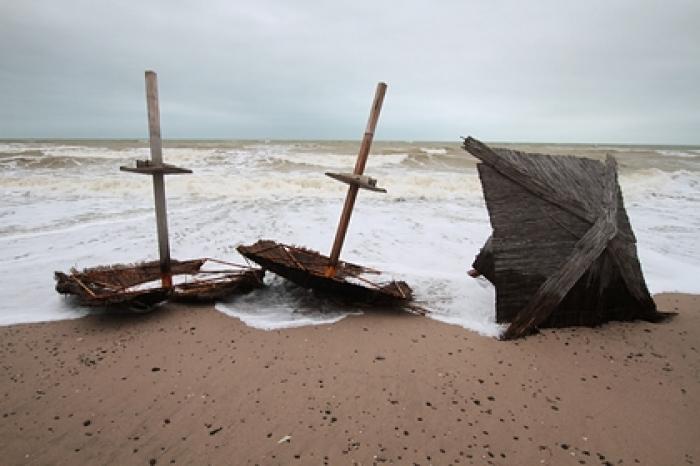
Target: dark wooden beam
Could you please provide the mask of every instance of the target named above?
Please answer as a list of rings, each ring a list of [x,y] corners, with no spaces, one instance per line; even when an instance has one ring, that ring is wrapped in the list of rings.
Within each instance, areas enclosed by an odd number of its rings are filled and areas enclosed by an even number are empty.
[[[119,166],[121,171],[135,173],[139,174],[154,175],[158,174],[162,175],[181,174],[191,174],[192,170],[164,163],[160,165],[155,165],[147,161],[138,160],[136,167]]]

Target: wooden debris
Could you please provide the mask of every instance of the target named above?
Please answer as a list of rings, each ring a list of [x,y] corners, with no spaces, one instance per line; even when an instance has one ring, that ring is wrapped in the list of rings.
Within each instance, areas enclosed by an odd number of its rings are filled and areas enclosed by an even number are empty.
[[[143,174],[153,175],[162,174],[191,174],[192,170],[175,166],[170,164],[164,163],[157,165],[149,160],[136,160],[136,167],[128,167],[124,166],[120,167],[121,171]]]
[[[387,191],[377,186],[376,180],[363,174],[387,87],[385,83],[380,82],[377,86],[369,117],[354,169],[352,173],[325,173],[330,177],[349,185],[330,255],[326,256],[306,248],[286,245],[269,240],[261,240],[252,245],[237,247],[240,253],[263,267],[301,286],[342,297],[354,302],[370,304],[398,306],[412,313],[425,314],[426,310],[412,302],[413,293],[410,287],[403,281],[394,281],[379,283],[366,277],[367,274],[377,274],[378,271],[339,260],[340,255],[356,199],[359,189],[381,192]]]
[[[252,245],[237,247],[239,253],[267,269],[303,287],[342,297],[350,301],[365,304],[397,306],[418,314],[425,314],[425,310],[412,303],[413,291],[404,281],[376,282],[362,275],[377,274],[375,270],[340,260],[336,267],[336,273],[330,277],[326,274],[329,258],[315,251],[301,247],[287,245],[268,240],[261,240]]]
[[[376,186],[376,179],[363,175],[359,175],[352,173],[336,173],[326,172],[325,174],[332,178],[352,186],[357,186],[358,188],[378,192],[386,193],[386,189],[382,188]]]
[[[185,261],[171,260],[171,274],[179,280],[171,287],[163,287],[160,281],[161,273],[159,260],[134,264],[121,264],[89,268],[79,271],[73,268],[69,274],[55,271],[56,289],[59,293],[76,296],[81,305],[95,307],[135,307],[141,310],[149,308],[167,299],[192,302],[210,302],[234,293],[243,293],[262,286],[264,271],[242,266],[237,266],[222,270],[207,271],[201,269],[208,261],[219,262],[213,259],[196,259]]]
[[[503,337],[507,339],[518,338],[541,327],[553,327],[575,325],[596,325],[609,320],[625,320],[642,319],[658,322],[665,315],[658,312],[645,284],[636,252],[636,241],[627,216],[617,178],[616,161],[609,156],[605,164],[595,160],[566,156],[552,156],[491,148],[472,138],[465,138],[463,148],[480,160],[478,169],[494,232],[472,265],[496,286],[496,321],[511,323]]]
[[[181,262],[171,260],[169,242],[164,175],[193,173],[188,169],[174,166],[163,162],[157,80],[156,72],[146,71],[145,75],[151,160],[138,160],[135,167],[119,167],[123,171],[152,176],[160,261],[96,267],[78,271],[74,269],[68,274],[55,271],[56,289],[59,293],[77,296],[80,303],[89,306],[106,306],[127,305],[131,308],[149,309],[154,305],[165,300],[208,302],[223,298],[234,293],[241,293],[262,286],[263,270],[207,258],[197,259]],[[214,262],[232,267],[225,270],[201,270],[205,262]],[[173,285],[173,275],[182,281]]]

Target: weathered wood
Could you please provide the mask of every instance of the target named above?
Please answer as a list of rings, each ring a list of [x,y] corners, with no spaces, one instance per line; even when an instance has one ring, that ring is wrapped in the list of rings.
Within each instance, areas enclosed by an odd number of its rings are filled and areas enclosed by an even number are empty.
[[[169,244],[169,236],[168,231],[164,173],[153,173],[153,188],[155,204],[160,263],[163,287],[168,288],[172,287],[171,263]],[[157,79],[157,74],[152,71],[146,71],[145,75],[150,147],[152,164],[157,167],[163,166],[162,148]]]
[[[639,310],[643,317],[653,321],[662,318],[657,311],[656,305],[651,296],[644,280],[641,268],[634,244],[620,241],[612,240],[609,246],[613,258],[629,292],[635,297],[639,304]]]
[[[521,337],[544,321],[564,298],[579,279],[606,248],[609,242],[617,233],[616,219],[617,215],[617,202],[615,177],[616,167],[615,160],[608,156],[604,181],[604,196],[598,220],[577,243],[572,253],[559,271],[547,278],[526,308],[520,312],[504,334],[504,339],[511,339]]]
[[[74,269],[68,274],[55,271],[56,289],[59,293],[76,295],[82,304],[90,306],[137,306],[141,311],[167,299],[202,302],[209,302],[236,293],[243,293],[263,285],[264,270],[224,262],[220,260],[203,258],[182,262],[170,260],[164,181],[164,175],[193,173],[187,169],[163,163],[157,81],[156,73],[146,70],[145,77],[151,160],[136,160],[136,167],[119,167],[122,171],[153,176],[154,195],[160,260],[144,263],[91,268],[80,271]],[[206,260],[234,266],[235,270],[200,270]],[[184,281],[173,286],[172,275],[190,275]],[[159,277],[161,282],[160,287],[154,283]]]
[[[364,189],[376,192],[387,193],[386,189],[377,187],[376,184],[376,179],[364,175],[360,175],[344,173],[337,173],[325,172],[326,176],[350,185],[356,185],[360,189]]]
[[[591,223],[594,221],[594,215],[585,208],[578,199],[566,196],[556,191],[548,184],[538,179],[530,176],[516,165],[510,163],[503,157],[498,155],[486,145],[475,139],[469,137],[464,140],[463,146],[468,152],[499,172],[502,175],[512,180],[543,199],[576,216]],[[546,173],[543,169],[541,173]]]
[[[243,293],[262,286],[264,270],[235,265],[233,269],[201,271],[202,266],[211,259],[204,258],[185,261],[171,260],[171,274],[187,277],[185,281],[170,287],[157,286],[154,282],[161,277],[160,263],[156,261],[133,264],[119,264],[89,268],[80,271],[72,269],[69,274],[55,271],[56,289],[59,293],[73,295],[85,306],[112,307],[136,304],[142,309],[167,299],[173,299],[183,301],[209,302],[236,293]]]
[[[633,297],[636,298],[640,305],[640,312],[649,320],[658,320],[664,317],[657,310],[656,306],[646,285],[642,272],[641,265],[637,256],[635,243],[636,239],[632,230],[626,213],[624,209],[619,209],[618,214],[618,223],[626,226],[625,231],[629,232],[624,237],[620,235],[612,240],[609,246],[609,249],[628,290]],[[615,173],[615,183],[617,191],[616,195],[619,203],[622,204],[622,196],[617,179],[617,173]]]
[[[158,166],[151,164],[150,161],[143,161],[139,160],[136,167],[119,166],[121,171],[142,174],[151,175],[160,174],[164,175],[177,174],[191,174],[192,170],[175,166],[170,164],[164,163]]]
[[[149,132],[149,139],[151,160],[154,165],[161,165],[163,161],[162,156],[162,146],[160,122],[159,101],[157,79],[157,74],[151,70],[146,70],[145,75],[147,107],[147,112]]]
[[[287,245],[268,240],[261,240],[254,244],[237,246],[238,253],[260,265],[264,268],[284,277],[302,287],[312,289],[321,293],[328,293],[353,303],[358,303],[396,307],[415,313],[423,314],[427,311],[412,303],[412,289],[404,281],[375,282],[362,275],[376,271],[351,263],[339,261],[337,265],[337,273],[332,276],[327,275],[328,257],[309,249]]]
[[[172,287],[172,279],[167,216],[167,208],[165,194],[165,175],[172,174],[188,174],[193,172],[188,169],[164,163],[163,164],[157,79],[156,73],[152,71],[145,71],[146,92],[151,160],[138,160],[135,167],[120,167],[121,171],[153,176],[153,187],[156,217],[158,245],[163,287],[168,288]]]
[[[601,218],[577,244],[574,251],[561,270],[546,280],[528,306],[519,312],[503,336],[504,339],[511,339],[521,337],[537,326],[548,317],[554,309],[563,299],[586,270],[601,254],[614,233],[611,225]]]
[[[550,156],[539,154],[527,154],[517,151],[505,149],[493,149],[470,136],[463,140],[463,148],[481,161],[530,192],[565,211],[592,225],[597,219],[596,207],[601,194],[594,181],[600,174],[591,160],[572,156],[558,156],[556,159]],[[630,229],[620,229],[617,241],[637,241]],[[622,215],[626,221],[626,215],[622,209]],[[566,163],[559,162],[566,159]]]
[[[377,86],[366,128],[360,148],[353,173],[355,175],[362,175],[365,168],[384,98],[387,87],[386,83],[380,82]],[[334,274],[345,238],[359,188],[357,184],[351,184],[348,190],[339,222],[330,257],[327,273],[330,277]]]
[[[484,164],[478,166],[493,230],[490,250],[493,256],[493,272],[489,277],[496,287],[496,317],[498,322],[510,322],[526,305],[545,279],[559,269],[576,243],[590,227],[588,223],[565,213]],[[477,270],[488,268],[481,264]],[[562,223],[568,228],[561,228]]]
[[[489,278],[496,287],[496,317],[498,322],[512,322],[508,337],[520,336],[536,326],[595,325],[610,320],[629,320],[637,318],[656,320],[662,318],[647,290],[636,254],[635,239],[623,203],[614,159],[609,158],[605,165],[598,161],[578,157],[531,154],[505,149],[491,149],[472,138],[464,140],[464,148],[481,160],[478,169],[493,230],[489,246],[484,248],[475,261],[475,268],[492,269]],[[602,214],[610,226],[600,226]],[[600,245],[597,240],[609,235],[609,240]],[[588,251],[578,251],[582,247],[592,248]],[[579,267],[577,273],[567,267]]]
[[[478,273],[471,276],[477,277],[480,273],[492,283],[495,283],[495,264],[492,245],[492,238],[489,237],[472,264],[473,269]]]

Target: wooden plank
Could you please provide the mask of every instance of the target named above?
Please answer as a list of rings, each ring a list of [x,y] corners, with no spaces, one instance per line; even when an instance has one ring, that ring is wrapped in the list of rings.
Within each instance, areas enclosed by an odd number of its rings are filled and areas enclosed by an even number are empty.
[[[148,70],[145,73],[148,120],[151,160],[154,165],[158,165],[162,164],[162,147],[160,123],[159,103],[157,79],[157,75],[154,71]]]
[[[598,219],[588,231],[577,243],[573,251],[560,270],[548,277],[530,302],[515,318],[503,336],[504,339],[514,339],[522,336],[545,320],[597,258],[601,255],[617,232],[616,222],[618,205],[616,175],[616,165],[613,158],[609,157],[606,164],[605,177],[603,181],[605,194]]]
[[[363,175],[359,175],[343,173],[336,173],[326,172],[325,175],[342,182],[351,185],[355,185],[359,188],[377,192],[387,193],[386,189],[377,187],[375,179]]]
[[[163,287],[170,288],[172,284],[171,264],[167,218],[167,210],[165,194],[164,173],[153,173],[153,185],[156,215],[161,274]],[[163,166],[161,137],[157,79],[156,72],[146,70],[145,75],[150,147],[151,155],[151,161],[154,166]]]
[[[163,164],[160,166],[143,166],[131,167],[121,166],[119,167],[121,171],[134,173],[141,174],[152,175],[159,174],[163,175],[178,174],[191,174],[192,170],[171,165],[167,164]]]
[[[362,175],[364,171],[368,157],[387,87],[386,83],[380,82],[376,88],[375,94],[367,124],[354,169],[353,174],[358,175]],[[357,195],[359,189],[357,185],[351,185],[348,190],[339,222],[331,252],[327,274],[333,276],[335,271],[347,231],[352,212]]]

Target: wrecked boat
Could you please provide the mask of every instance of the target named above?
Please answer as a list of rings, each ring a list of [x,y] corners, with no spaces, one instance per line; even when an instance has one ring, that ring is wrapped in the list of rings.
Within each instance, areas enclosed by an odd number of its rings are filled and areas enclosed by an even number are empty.
[[[302,287],[344,298],[349,301],[365,304],[395,306],[404,308],[410,312],[423,315],[427,311],[412,303],[413,291],[405,281],[380,281],[370,280],[367,275],[381,275],[380,271],[343,261],[338,261],[333,274],[328,274],[329,257],[307,248],[287,245],[268,240],[260,240],[254,244],[247,246],[240,245],[237,249],[240,254],[255,262],[265,269],[275,273]]]
[[[146,71],[145,76],[151,160],[137,160],[135,167],[120,167],[121,171],[152,176],[159,255],[159,261],[93,267],[80,271],[73,269],[69,273],[55,272],[56,290],[60,293],[77,297],[79,303],[87,306],[114,307],[120,306],[133,310],[148,310],[158,303],[168,300],[195,302],[211,302],[233,294],[246,292],[263,285],[264,270],[231,263],[216,259],[204,258],[181,261],[171,260],[170,253],[165,190],[165,175],[177,175],[193,173],[188,169],[168,164],[163,161],[157,79],[156,72]],[[229,267],[221,270],[207,268],[208,264],[224,265]]]
[[[339,257],[347,231],[357,195],[360,189],[385,193],[385,189],[378,187],[375,179],[364,175],[364,171],[387,86],[380,82],[377,86],[369,117],[354,169],[353,173],[325,173],[329,177],[349,185],[330,257],[303,247],[288,245],[269,240],[261,240],[251,245],[237,247],[238,252],[252,261],[300,286],[336,296],[355,302],[372,305],[387,305],[397,307],[412,313],[425,314],[426,310],[413,303],[413,292],[407,283],[400,281],[390,281],[380,282],[367,277],[382,273],[370,268],[342,261]]]
[[[262,286],[264,271],[258,269],[227,263],[214,259],[203,258],[184,261],[171,260],[171,268],[172,286],[164,286],[161,279],[161,270],[159,261],[144,262],[135,264],[120,264],[87,268],[80,271],[73,268],[69,273],[55,272],[56,291],[62,294],[75,296],[81,305],[92,307],[121,307],[132,310],[146,310],[166,300],[189,302],[212,302],[234,293],[245,293]],[[226,269],[210,269],[213,264],[223,264],[231,267]]]

